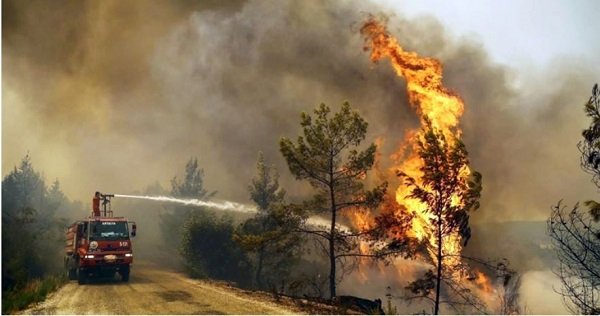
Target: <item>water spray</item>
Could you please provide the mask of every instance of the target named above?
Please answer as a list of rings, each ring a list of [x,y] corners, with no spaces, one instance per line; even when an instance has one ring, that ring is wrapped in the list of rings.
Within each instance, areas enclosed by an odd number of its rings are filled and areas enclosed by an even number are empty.
[[[154,201],[176,203],[185,205],[206,207],[216,209],[234,211],[244,213],[257,213],[258,211],[256,207],[234,202],[228,201],[217,202],[211,201],[205,201],[197,199],[186,199],[163,196],[132,195],[114,194],[115,197],[149,200]],[[331,221],[318,217],[312,217],[307,219],[307,224],[314,226],[329,226]],[[338,228],[345,231],[350,231],[350,228],[344,225],[337,224]]]
[[[239,203],[228,201],[219,202],[211,201],[205,201],[197,199],[185,199],[163,196],[151,196],[129,195],[116,194],[113,196],[117,197],[148,200],[164,202],[176,203],[186,205],[195,206],[199,206],[222,210],[228,210],[240,212],[245,213],[257,213],[257,209],[254,207],[246,205]]]

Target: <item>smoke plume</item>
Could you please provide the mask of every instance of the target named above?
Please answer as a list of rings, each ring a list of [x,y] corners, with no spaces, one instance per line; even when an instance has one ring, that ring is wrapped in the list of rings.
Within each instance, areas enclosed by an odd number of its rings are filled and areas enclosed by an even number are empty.
[[[252,166],[259,149],[280,168],[284,183],[292,194],[302,196],[305,187],[289,177],[277,147],[278,137],[298,135],[298,112],[309,111],[322,101],[335,108],[346,99],[370,121],[370,138],[384,136],[383,157],[400,144],[405,128],[416,126],[416,119],[408,107],[402,80],[394,75],[387,65],[371,67],[356,28],[368,12],[381,12],[385,9],[369,2],[322,2],[252,1],[223,4],[219,2],[193,2],[147,3],[111,1],[96,3],[4,1],[3,166],[4,175],[28,151],[48,177],[60,179],[67,193],[83,199],[95,191],[130,191],[158,180],[165,183],[191,155],[197,156],[206,172],[206,185],[219,190],[219,198],[247,201],[246,185],[254,172]],[[517,70],[493,63],[478,42],[449,36],[442,25],[432,19],[407,20],[396,15],[389,20],[391,30],[408,49],[440,58],[445,66],[445,83],[465,98],[464,135],[474,167],[484,175],[483,209],[473,220],[501,220],[543,218],[550,204],[561,197],[571,201],[594,194],[585,175],[579,171],[576,144],[586,120],[580,108],[594,79],[589,64],[559,61],[544,73],[521,76],[523,82],[515,82]]]
[[[280,136],[295,137],[299,132],[299,112],[310,111],[322,101],[336,109],[347,99],[369,122],[369,141],[383,136],[382,158],[397,150],[406,129],[417,127],[418,121],[408,104],[404,83],[388,65],[371,65],[367,53],[363,52],[358,27],[368,13],[387,12],[386,8],[368,1],[135,1],[25,1],[3,0],[3,101],[2,172],[5,176],[28,151],[48,179],[58,178],[68,196],[86,200],[95,192],[132,192],[157,181],[166,186],[191,155],[196,157],[205,171],[206,188],[218,191],[217,198],[248,203],[247,185],[253,175],[257,152],[263,150],[266,160],[277,165],[282,177],[281,182],[293,199],[308,194],[308,186],[293,179],[277,149]],[[466,110],[461,122],[473,169],[483,173],[482,207],[472,218],[474,222],[546,219],[550,205],[562,198],[572,203],[579,199],[593,197],[595,192],[588,176],[580,170],[576,144],[587,121],[581,109],[599,72],[584,61],[557,60],[543,71],[532,69],[513,69],[494,63],[478,41],[455,37],[433,18],[408,19],[394,14],[389,20],[389,28],[407,50],[418,51],[420,55],[439,58],[444,64],[444,83],[464,98]]]

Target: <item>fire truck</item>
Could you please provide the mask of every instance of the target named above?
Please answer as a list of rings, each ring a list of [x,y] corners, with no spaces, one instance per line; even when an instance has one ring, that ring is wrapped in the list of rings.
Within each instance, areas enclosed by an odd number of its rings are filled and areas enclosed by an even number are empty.
[[[66,241],[64,263],[66,274],[70,280],[78,280],[79,285],[87,283],[91,277],[114,277],[117,272],[123,282],[128,282],[133,258],[131,237],[136,236],[136,224],[123,217],[115,217],[111,208],[111,199],[115,196],[111,194],[101,194],[97,192],[95,197],[103,201],[101,210],[96,203],[91,216],[83,220],[77,221],[70,225],[66,231]]]

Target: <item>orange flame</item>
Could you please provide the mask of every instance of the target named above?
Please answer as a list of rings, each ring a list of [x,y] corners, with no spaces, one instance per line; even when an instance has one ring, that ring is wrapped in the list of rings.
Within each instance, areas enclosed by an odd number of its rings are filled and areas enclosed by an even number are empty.
[[[363,210],[350,208],[345,212],[345,216],[350,220],[354,227],[360,231],[367,231],[372,228],[374,224],[373,219],[367,211]],[[367,262],[366,258],[359,258],[358,272],[359,278],[361,282],[365,282],[368,278],[365,269],[361,269],[362,267],[366,267]],[[359,240],[359,253],[364,254],[369,253],[370,247],[367,241]]]
[[[365,50],[371,50],[371,60],[375,63],[384,58],[389,58],[397,75],[405,78],[407,82],[407,88],[410,104],[414,106],[422,120],[427,117],[431,120],[433,127],[447,133],[458,136],[459,131],[452,132],[458,126],[459,120],[464,111],[464,103],[460,97],[442,85],[442,65],[437,59],[418,56],[416,52],[405,52],[396,39],[390,36],[385,25],[372,18],[361,27],[361,33],[366,37],[367,43]]]
[[[475,283],[480,289],[486,293],[492,293],[493,291],[493,286],[490,280],[486,275],[479,271],[476,271],[476,277],[474,281]]]
[[[420,56],[414,52],[405,51],[399,44],[388,32],[385,25],[371,17],[361,28],[361,32],[365,39],[365,50],[371,50],[370,59],[375,63],[385,58],[389,59],[397,75],[406,79],[409,102],[416,110],[423,126],[427,118],[431,123],[432,127],[440,131],[448,141],[459,138],[461,133],[458,127],[459,121],[464,111],[464,104],[461,98],[442,85],[443,68],[441,62],[433,58]],[[400,185],[395,194],[397,202],[416,214],[412,222],[412,234],[421,240],[428,239],[430,243],[435,244],[435,238],[429,222],[433,215],[426,212],[427,206],[420,201],[409,197],[412,191],[408,186]],[[420,168],[424,165],[417,153],[417,141],[423,136],[421,130],[412,130],[407,135],[405,147],[413,150],[401,150],[392,156],[396,159],[403,157],[396,169],[401,170],[411,177],[417,180],[417,185],[422,185]],[[462,248],[458,234],[454,234],[444,240],[442,250],[445,255],[454,255],[460,253]],[[460,262],[451,256],[445,264],[454,266]],[[470,174],[470,170],[466,168],[460,174],[467,178]],[[431,253],[431,257],[435,262],[435,256]]]
[[[459,96],[444,86],[442,82],[443,68],[439,60],[428,57],[421,57],[417,53],[404,50],[395,38],[389,34],[384,24],[371,17],[362,25],[361,32],[365,39],[365,50],[371,51],[370,58],[374,64],[387,57],[397,75],[406,79],[409,102],[416,111],[422,126],[428,119],[433,128],[442,133],[448,143],[459,139],[462,133],[459,127],[460,119],[464,111],[464,102]],[[397,210],[392,210],[393,214],[409,211],[414,213],[408,235],[423,240],[428,240],[434,247],[429,247],[431,259],[437,264],[434,249],[436,243],[434,231],[430,224],[433,214],[426,212],[428,206],[418,200],[409,197],[412,189],[401,184],[395,191]],[[390,170],[400,170],[416,180],[418,186],[423,186],[421,169],[423,162],[417,154],[418,140],[424,137],[421,129],[405,131],[404,144],[389,158],[397,164]],[[492,298],[494,288],[489,278],[483,273],[476,271],[475,278],[467,278],[475,282],[471,285],[488,300]],[[443,239],[442,251],[444,255],[458,255],[462,251],[461,238],[457,232]],[[444,259],[444,265],[454,272],[451,277],[462,280],[466,279],[467,271],[452,268],[461,265],[459,257],[450,256]],[[374,225],[369,213],[356,213],[349,217],[357,229],[367,229]],[[472,172],[466,166],[460,173],[461,178],[468,178]],[[380,178],[380,156],[376,156],[376,167]],[[361,253],[368,251],[365,244],[360,244]],[[383,142],[383,138],[377,138],[378,149]],[[454,203],[459,203],[458,194],[453,199]],[[402,265],[397,268],[399,272],[403,270]]]

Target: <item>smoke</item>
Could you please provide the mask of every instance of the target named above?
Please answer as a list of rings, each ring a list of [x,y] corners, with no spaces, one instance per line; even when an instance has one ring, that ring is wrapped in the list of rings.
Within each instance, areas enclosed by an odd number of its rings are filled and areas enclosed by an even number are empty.
[[[176,2],[145,4],[134,2],[64,3],[4,1],[4,70],[3,171],[5,175],[28,150],[48,177],[60,179],[66,192],[80,199],[97,190],[128,192],[158,180],[165,183],[191,155],[197,156],[206,173],[207,187],[218,190],[220,198],[247,202],[246,185],[252,175],[256,152],[260,150],[284,172],[287,168],[277,148],[278,137],[298,135],[299,111],[309,111],[321,101],[335,107],[348,99],[369,121],[369,139],[384,136],[383,157],[387,157],[399,144],[405,130],[418,124],[407,103],[403,79],[397,78],[385,63],[375,66],[370,65],[356,28],[368,12],[378,12],[386,9],[369,2],[335,2],[240,1],[225,5],[220,2]],[[593,194],[586,175],[579,171],[576,144],[586,120],[579,108],[594,80],[591,66],[581,63],[558,61],[542,74],[527,68],[528,75],[492,62],[480,44],[467,38],[456,39],[431,17],[411,21],[396,15],[390,19],[390,29],[406,48],[440,58],[445,66],[445,83],[465,98],[467,110],[463,119],[464,136],[474,168],[484,174],[483,208],[474,221],[503,221],[546,217],[548,205],[561,198],[571,201]],[[307,187],[282,171],[282,182],[293,196],[303,197]]]
[[[523,276],[523,282],[520,288],[521,301],[524,307],[524,314],[530,313],[533,314],[568,314],[570,313],[563,304],[560,295],[553,289],[557,289],[561,286],[560,281],[556,275],[548,270],[541,270],[539,271],[533,270],[526,272]]]
[[[336,109],[346,99],[369,121],[369,141],[381,135],[385,140],[381,150],[384,161],[397,149],[407,129],[418,126],[418,120],[408,105],[404,80],[396,76],[387,62],[371,66],[357,30],[366,13],[387,12],[386,8],[368,1],[213,1],[126,2],[115,0],[92,2],[3,0],[2,172],[5,176],[29,150],[35,165],[50,179],[58,178],[69,197],[87,200],[95,191],[132,192],[156,181],[166,185],[192,155],[204,169],[206,189],[217,190],[219,199],[243,203],[248,201],[247,185],[255,171],[253,167],[259,150],[280,170],[281,182],[292,199],[304,198],[310,192],[307,184],[294,180],[277,148],[280,136],[295,137],[299,134],[299,112],[310,111],[322,101]],[[597,194],[588,176],[580,170],[576,145],[587,122],[582,110],[593,83],[598,81],[596,66],[564,57],[540,69],[528,65],[516,70],[492,61],[480,43],[467,37],[456,38],[433,18],[408,19],[396,14],[389,19],[389,28],[407,50],[438,58],[444,63],[444,83],[464,98],[466,107],[461,126],[473,168],[483,174],[482,208],[472,216],[473,222],[487,222],[546,219],[550,205],[562,198],[571,203]],[[485,240],[497,241],[503,233],[482,231]],[[474,252],[490,246],[486,243],[479,243]]]

